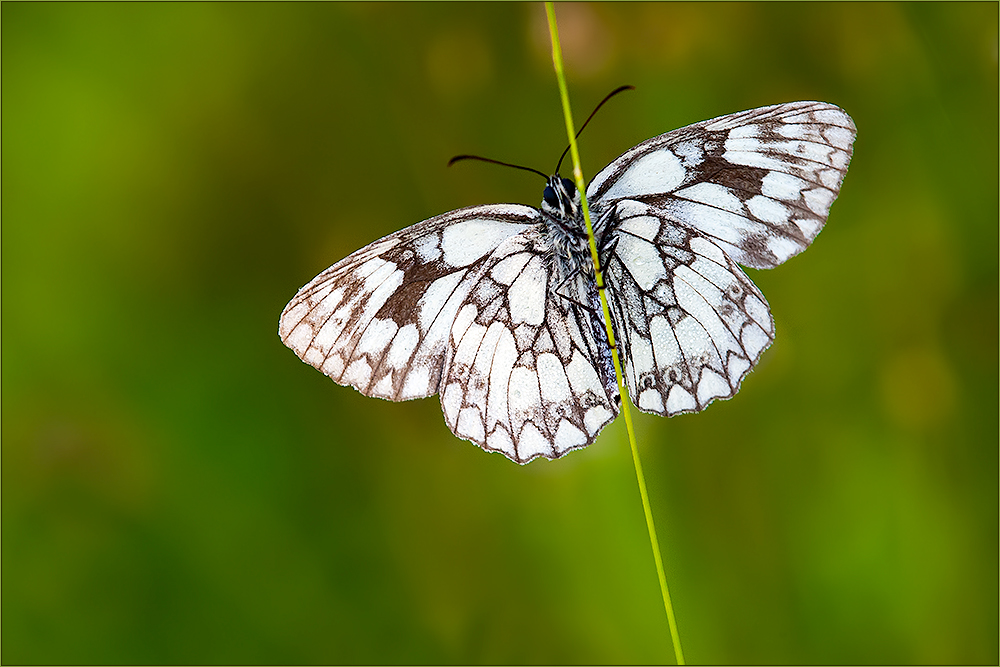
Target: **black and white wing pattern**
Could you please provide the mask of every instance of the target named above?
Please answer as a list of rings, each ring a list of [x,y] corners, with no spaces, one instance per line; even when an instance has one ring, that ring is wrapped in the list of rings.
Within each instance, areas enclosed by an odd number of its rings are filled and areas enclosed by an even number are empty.
[[[540,223],[539,211],[528,206],[474,206],[432,218],[380,239],[331,266],[302,288],[285,308],[279,322],[279,337],[302,359],[339,383],[355,387],[365,395],[399,401],[437,394],[453,325],[469,293],[468,285],[483,271],[490,255],[502,242]]]
[[[523,464],[539,455],[552,459],[593,442],[602,428],[617,416],[620,399],[602,322],[592,308],[598,303],[596,289],[587,295],[593,306],[584,309],[579,301],[561,297],[554,284],[550,265],[552,248],[544,226],[526,231],[503,242],[462,288],[467,295],[453,325],[440,391],[445,421],[455,434]]]
[[[399,401],[439,394],[446,423],[456,435],[523,464],[539,456],[552,459],[591,443],[619,411],[620,402],[580,205],[573,183],[555,175],[549,178],[540,209],[518,205],[481,206],[458,210],[417,224],[372,243],[324,271],[298,292],[280,316],[279,336],[298,356],[336,381],[372,396]],[[667,415],[703,410],[713,399],[731,397],[774,337],[774,324],[765,298],[737,265],[770,269],[806,248],[823,226],[850,160],[855,128],[849,116],[835,106],[819,102],[795,102],[724,116],[655,137],[626,152],[598,174],[587,190],[606,282],[606,293],[631,401],[644,411]]]
[[[592,311],[552,295],[548,262],[552,251],[539,210],[527,206],[501,205],[465,208],[416,224],[373,243],[327,269],[299,291],[280,316],[279,337],[302,359],[340,384],[353,386],[365,395],[399,401],[439,394],[447,423],[455,434],[523,464],[538,456],[553,458],[593,442],[599,431],[617,415],[619,400],[606,342],[594,335]]]
[[[798,102],[755,109],[702,122],[648,140],[625,153],[598,174],[587,189],[597,215],[606,216],[607,286],[616,333],[621,341],[624,370],[632,401],[644,411],[667,415],[703,410],[713,399],[733,397],[742,380],[774,338],[773,318],[764,297],[736,264],[754,268],[772,268],[805,249],[821,230],[847,171],[856,130],[852,119],[838,107],[823,102]]]
[[[633,403],[643,411],[666,415],[698,411],[717,398],[728,398],[735,394],[743,378],[773,339],[773,321],[766,302],[759,290],[713,240],[669,218],[647,204],[625,200],[617,205],[617,245],[607,261],[606,279],[613,322],[622,351],[623,370]]]

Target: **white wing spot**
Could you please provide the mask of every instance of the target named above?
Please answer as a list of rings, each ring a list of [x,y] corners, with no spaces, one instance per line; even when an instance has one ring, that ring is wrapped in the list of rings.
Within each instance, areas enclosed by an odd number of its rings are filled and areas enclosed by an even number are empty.
[[[356,353],[363,353],[370,354],[382,351],[390,342],[398,329],[398,325],[392,319],[380,319],[376,318],[371,321],[359,340],[356,349]]]
[[[518,444],[518,452],[522,461],[530,460],[532,458],[539,455],[546,456],[553,453],[553,447],[532,422],[527,422],[521,432]]]
[[[453,224],[444,229],[441,246],[444,254],[444,261],[453,266],[466,266],[479,258],[496,249],[499,244],[509,237],[529,227],[529,225],[519,225],[511,223],[477,219],[472,219]]]
[[[385,362],[391,367],[396,368],[403,368],[408,361],[419,342],[419,333],[416,326],[412,323],[405,326],[398,331],[387,354]]]
[[[747,312],[754,321],[758,323],[765,332],[770,332],[772,324],[770,313],[766,305],[753,295],[747,295],[744,301],[744,306]]]
[[[767,247],[780,262],[785,260],[803,250],[805,248],[800,243],[787,236],[772,235],[767,237]]]
[[[592,364],[585,360],[580,351],[575,351],[570,362],[566,367],[567,377],[574,392],[581,395],[585,393],[589,390],[601,390],[601,382]]]
[[[566,419],[561,420],[555,436],[555,449],[557,453],[562,453],[576,447],[582,446],[586,444],[586,435]]]
[[[500,329],[489,373],[489,388],[487,400],[487,424],[492,425],[498,423],[507,423],[509,418],[508,405],[508,399],[510,379],[517,356],[517,349],[512,335],[503,323],[498,322],[491,325]]]
[[[767,346],[770,342],[766,334],[760,327],[753,325],[748,325],[743,328],[741,336],[741,342],[744,348],[752,359],[756,359],[759,355]]]
[[[592,435],[596,434],[602,426],[608,422],[613,416],[611,412],[603,406],[599,405],[591,408],[585,413],[584,422],[588,432]]]
[[[627,268],[643,291],[651,291],[657,282],[667,277],[666,272],[658,251],[654,245],[650,243],[630,235],[623,235],[618,237],[619,241],[616,252],[621,256],[629,258]]]
[[[725,255],[719,247],[707,239],[696,237],[691,240],[690,246],[693,252],[708,258],[725,267],[727,263]]]
[[[731,129],[728,135],[731,138],[752,138],[758,136],[760,127],[752,124],[747,124]]]
[[[400,395],[400,399],[406,399],[426,396],[433,392],[430,391],[430,370],[426,365],[411,366],[407,375]]]
[[[602,198],[609,201],[634,197],[642,194],[670,192],[682,183],[687,172],[676,155],[665,147],[638,158],[631,164]]]
[[[530,253],[517,253],[506,258],[501,261],[491,270],[490,274],[495,281],[504,285],[510,286],[520,273],[531,257]]]
[[[459,345],[476,316],[478,312],[477,307],[473,304],[466,304],[459,312],[454,321],[451,331],[452,339],[455,346]]]
[[[519,418],[515,423],[520,423],[535,416],[540,404],[540,399],[537,375],[528,368],[520,367],[513,367],[510,379],[510,391],[508,399],[511,413]]]
[[[778,171],[771,171],[761,180],[761,191],[764,196],[779,200],[790,201],[794,201],[798,200],[804,187],[807,185],[804,181],[796,177],[786,173]]]
[[[457,420],[460,410],[462,402],[463,388],[458,382],[448,383],[448,385],[441,394],[441,401],[442,407],[446,420],[450,427],[454,428],[457,424]]]
[[[678,196],[696,201],[737,214],[743,214],[744,210],[741,200],[729,189],[721,185],[713,183],[699,183],[676,192]]]
[[[448,299],[453,293],[465,274],[465,271],[457,271],[435,280],[427,289],[418,302],[418,322],[423,331],[429,329],[436,316],[440,313]]]
[[[302,323],[297,326],[289,333],[284,336],[284,340],[285,344],[295,351],[300,354],[305,350],[307,350],[314,337],[313,330],[307,323]]]
[[[783,204],[770,198],[758,194],[746,202],[750,213],[760,220],[771,223],[785,223],[788,221],[789,211]]]
[[[704,151],[702,145],[697,141],[688,141],[673,146],[672,151],[682,160],[684,167],[689,168],[697,167],[704,159]]]
[[[366,387],[370,381],[372,371],[371,367],[365,358],[358,358],[352,362],[345,371],[342,378],[343,381],[358,387]]]
[[[487,439],[487,446],[495,450],[499,450],[511,459],[515,459],[516,454],[514,446],[512,441],[510,435],[504,427],[498,425],[489,435]]]
[[[703,369],[702,376],[698,384],[698,402],[704,406],[712,400],[716,398],[728,396],[732,390],[726,379],[710,369]]]
[[[675,414],[686,411],[692,411],[696,409],[697,405],[691,394],[679,385],[674,384],[669,392],[666,407],[669,414]]]
[[[381,268],[391,264],[394,269],[396,264],[392,264],[378,257],[373,257],[358,267],[355,271],[355,276],[359,279],[363,279],[371,275]]]
[[[619,230],[645,239],[649,241],[654,241],[660,229],[660,223],[659,219],[653,216],[644,215],[628,218],[621,223]]]
[[[822,217],[826,217],[835,197],[834,193],[828,190],[819,188],[815,188],[804,192],[804,199],[806,204],[813,212]]]
[[[547,279],[547,271],[541,258],[536,256],[528,264],[511,286],[509,293],[514,296],[510,303],[510,313],[512,323],[517,324],[522,322],[533,325],[539,325],[544,321],[545,307],[545,294]]]
[[[457,430],[459,434],[468,438],[475,442],[483,442],[485,438],[484,424],[479,409],[475,407],[468,407],[461,410],[457,424]]]
[[[823,129],[823,137],[832,145],[843,150],[849,150],[854,138],[854,132],[846,128],[834,126]]]
[[[657,390],[651,388],[644,391],[639,395],[638,407],[643,410],[651,412],[659,413],[663,411],[663,403],[660,394]]]
[[[545,400],[551,403],[559,403],[569,400],[571,396],[569,384],[561,362],[554,354],[545,353],[538,356],[536,364],[541,391],[541,393]]]
[[[440,243],[440,235],[436,232],[417,239],[414,243],[415,248],[420,261],[426,264],[441,258],[442,254]]]
[[[657,366],[662,369],[678,365],[682,362],[681,351],[675,336],[673,328],[665,317],[653,317],[650,323],[650,338],[656,354]]]
[[[839,191],[843,176],[842,172],[835,169],[827,169],[819,172],[819,179],[822,184],[834,192]]]
[[[730,384],[734,387],[738,386],[741,379],[745,373],[749,371],[751,363],[747,358],[740,356],[734,356],[730,358],[728,370]]]
[[[338,354],[333,354],[329,356],[324,360],[317,350],[311,350],[306,356],[305,360],[309,363],[318,368],[326,375],[330,377],[336,378],[340,377],[344,369],[344,359]]]
[[[393,387],[393,378],[391,372],[382,377],[375,385],[372,391],[373,394],[377,396],[391,396]]]

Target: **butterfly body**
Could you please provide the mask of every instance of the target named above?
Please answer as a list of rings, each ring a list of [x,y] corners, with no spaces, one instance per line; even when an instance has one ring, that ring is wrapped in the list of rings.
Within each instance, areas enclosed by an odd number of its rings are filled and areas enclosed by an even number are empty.
[[[455,434],[523,464],[538,456],[554,458],[591,443],[619,411],[620,402],[578,193],[572,182],[555,175],[548,179],[540,208],[517,205],[474,206],[435,217],[385,237],[333,265],[300,290],[281,315],[278,335],[303,359],[339,383],[353,386],[366,395],[401,401],[439,393],[446,422]],[[624,153],[596,176],[586,189],[613,327],[631,400],[643,411],[666,415],[702,410],[716,398],[731,398],[775,334],[767,301],[739,267],[772,268],[806,247],[821,229],[849,162],[855,130],[852,120],[838,107],[820,102],[796,102],[724,116],[655,137]]]
[[[556,278],[567,281],[588,269],[593,275],[593,267],[589,251],[589,244],[583,219],[580,196],[571,180],[563,179],[557,173],[550,177],[544,191],[540,211],[551,244]]]

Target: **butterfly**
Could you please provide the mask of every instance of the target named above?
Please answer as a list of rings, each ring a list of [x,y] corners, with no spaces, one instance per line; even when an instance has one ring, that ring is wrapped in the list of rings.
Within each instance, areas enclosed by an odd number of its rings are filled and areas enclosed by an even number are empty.
[[[439,394],[445,421],[455,435],[523,464],[539,457],[554,459],[591,444],[619,412],[621,404],[580,202],[574,183],[556,174],[548,177],[540,208],[514,204],[472,206],[433,217],[382,238],[339,261],[302,287],[280,315],[279,336],[300,358],[336,381],[369,396],[399,401]],[[654,137],[625,152],[596,175],[586,190],[611,319],[630,400],[642,411],[667,416],[703,410],[712,400],[731,398],[774,337],[774,321],[764,296],[739,267],[772,268],[805,249],[821,230],[848,168],[857,128],[846,112],[829,103],[804,101],[763,107],[704,121]]]

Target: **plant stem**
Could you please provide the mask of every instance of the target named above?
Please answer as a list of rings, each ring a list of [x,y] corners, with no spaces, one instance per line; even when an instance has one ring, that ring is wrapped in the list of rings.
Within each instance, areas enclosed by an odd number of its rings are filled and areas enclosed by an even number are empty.
[[[558,83],[570,145],[574,180],[581,197],[582,210],[595,272],[595,280],[600,298],[608,341],[611,351],[620,396],[643,508],[669,627],[677,665],[685,665],[673,609],[670,598],[658,541],[639,456],[631,415],[629,402],[612,325],[598,253],[587,201],[585,187],[569,100],[554,9],[552,2],[545,2],[552,44],[553,61]]]

